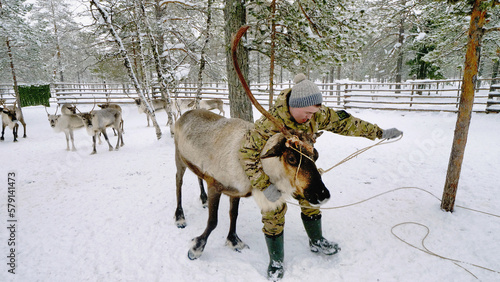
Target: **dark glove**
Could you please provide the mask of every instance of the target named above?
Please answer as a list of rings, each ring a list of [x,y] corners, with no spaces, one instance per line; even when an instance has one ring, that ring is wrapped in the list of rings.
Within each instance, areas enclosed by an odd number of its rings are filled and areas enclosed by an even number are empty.
[[[280,190],[278,190],[274,184],[270,184],[267,188],[263,190],[263,193],[269,201],[274,202],[275,202],[280,198],[282,194]]]
[[[391,139],[396,138],[402,135],[403,133],[403,132],[395,128],[391,128],[389,129],[383,130],[382,135],[382,139]]]

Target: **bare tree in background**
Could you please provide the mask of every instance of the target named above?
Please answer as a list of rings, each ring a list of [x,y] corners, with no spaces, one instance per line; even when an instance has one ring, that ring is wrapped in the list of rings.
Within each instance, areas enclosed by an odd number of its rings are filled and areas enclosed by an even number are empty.
[[[160,139],[162,135],[161,130],[158,124],[153,110],[151,106],[147,100],[146,100],[141,87],[133,69],[129,57],[120,37],[112,25],[111,18],[106,8],[100,4],[99,0],[91,0],[91,4],[95,6],[101,15],[104,22],[111,33],[113,37],[115,42],[119,48],[119,52],[124,61],[124,64],[127,70],[129,76],[133,83],[137,93],[139,97],[146,106],[146,114],[151,118],[154,128],[155,126],[157,139]]]

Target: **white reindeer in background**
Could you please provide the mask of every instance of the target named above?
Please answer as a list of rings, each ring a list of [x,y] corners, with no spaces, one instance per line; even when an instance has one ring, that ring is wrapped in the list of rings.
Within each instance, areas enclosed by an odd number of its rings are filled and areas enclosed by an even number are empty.
[[[122,132],[120,125],[122,121],[122,116],[121,112],[115,109],[111,108],[106,108],[100,110],[94,111],[93,109],[88,113],[78,113],[77,116],[81,118],[86,129],[88,134],[92,136],[93,144],[93,150],[91,154],[96,154],[96,139],[99,133],[103,135],[109,146],[109,150],[112,152],[113,148],[109,141],[108,137],[106,133],[106,128],[111,127],[115,129],[118,134],[118,138],[117,143],[115,149],[117,150],[124,145],[123,139]]]
[[[211,110],[215,110],[213,109],[219,110],[219,114],[221,114],[221,112],[224,117],[225,116],[225,112],[223,108],[224,104],[222,100],[223,99],[215,98],[214,99],[200,100],[199,104],[199,108],[202,109]],[[188,98],[186,99],[177,99],[175,100],[175,104],[178,115],[178,116],[182,115],[182,113],[188,110],[194,109],[196,108],[195,99]]]
[[[98,107],[100,107],[102,109],[108,108],[112,108],[118,110],[121,114],[122,112],[122,107],[117,104],[109,103],[105,103],[103,104],[99,104]],[[120,126],[123,134],[125,133],[124,130],[124,124],[123,119],[121,119]],[[113,128],[114,135],[117,136],[116,130]]]
[[[64,105],[61,110],[61,114],[57,116],[57,109],[54,115],[49,114],[46,109],[49,123],[51,127],[57,132],[61,132],[61,131],[65,133],[67,146],[66,150],[68,151],[70,150],[69,143],[70,138],[71,140],[72,147],[71,150],[76,152],[76,148],[74,144],[74,138],[73,131],[77,129],[83,128],[83,121],[75,114],[71,114],[72,111],[70,107]],[[76,111],[76,106],[72,109]]]
[[[164,111],[168,113],[168,105],[166,100],[162,98],[156,98],[158,99],[153,99],[149,101],[152,108],[154,112],[161,110],[166,110]],[[146,106],[140,98],[135,98],[134,100],[138,108],[139,113],[146,113]],[[146,126],[150,126],[149,117],[149,115],[145,115],[147,116],[147,121],[148,125]],[[168,126],[168,121],[167,124]]]

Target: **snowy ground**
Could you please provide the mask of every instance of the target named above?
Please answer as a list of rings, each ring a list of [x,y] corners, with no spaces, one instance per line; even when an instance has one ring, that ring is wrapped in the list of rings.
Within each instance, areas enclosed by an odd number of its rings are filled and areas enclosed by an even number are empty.
[[[124,106],[125,146],[118,151],[107,151],[107,145],[99,145],[97,155],[91,155],[91,139],[84,130],[75,132],[77,152],[67,152],[63,133],[55,133],[49,128],[44,107],[24,108],[28,137],[13,144],[11,131],[6,132],[6,140],[0,144],[2,163],[1,167],[0,220],[3,226],[0,233],[0,281],[265,281],[268,258],[258,208],[251,198],[241,200],[237,234],[251,247],[240,253],[234,252],[224,245],[229,225],[227,196],[221,199],[219,226],[211,235],[203,255],[198,260],[190,261],[187,254],[191,239],[201,234],[206,225],[207,211],[201,207],[196,177],[190,172],[185,175],[184,206],[188,226],[184,229],[176,228],[173,217],[175,209],[175,185],[174,144],[165,127],[166,115],[162,112],[157,114],[165,136],[157,141],[153,127],[146,127],[146,116],[138,114],[135,106]],[[416,189],[400,189],[352,206],[322,211],[325,238],[337,241],[343,250],[332,257],[319,256],[309,251],[298,207],[289,205],[285,230],[285,281],[500,281],[500,210],[500,196],[498,169],[500,162],[500,114],[473,114],[459,186],[456,204],[496,215],[490,215],[456,207],[454,214],[440,211],[440,201],[426,192]],[[456,119],[455,114],[443,113],[387,112],[362,110],[351,114],[386,128],[396,127],[404,131],[404,138],[398,142],[376,147],[324,175],[324,180],[333,195],[326,208],[348,205],[400,187],[413,187],[424,189],[440,198],[442,194]],[[320,153],[319,167],[326,169],[357,150],[373,144],[370,140],[324,133],[316,145]],[[15,233],[11,234],[7,217],[8,175],[15,172]],[[458,261],[451,261],[422,252],[397,239],[395,235],[421,249],[427,227],[430,232],[424,244],[432,253]],[[10,249],[9,237],[15,240],[15,274],[8,273]]]

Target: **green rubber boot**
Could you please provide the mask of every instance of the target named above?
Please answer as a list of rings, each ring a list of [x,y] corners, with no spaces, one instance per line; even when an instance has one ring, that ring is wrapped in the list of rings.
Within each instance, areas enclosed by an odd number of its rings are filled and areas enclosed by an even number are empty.
[[[274,281],[280,280],[283,277],[284,273],[283,260],[284,262],[284,248],[283,231],[280,235],[272,236],[265,235],[266,242],[270,258],[270,261],[267,272],[269,280]]]
[[[321,214],[314,216],[310,217],[301,212],[301,216],[307,235],[308,233],[309,240],[310,250],[315,253],[320,252],[326,255],[332,255],[337,253],[341,250],[337,243],[331,242],[325,239],[322,235]]]

